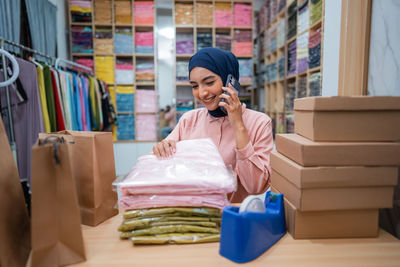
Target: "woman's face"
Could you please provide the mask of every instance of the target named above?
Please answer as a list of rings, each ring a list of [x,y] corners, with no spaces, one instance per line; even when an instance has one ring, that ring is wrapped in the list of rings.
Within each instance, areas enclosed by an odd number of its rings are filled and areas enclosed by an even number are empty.
[[[195,98],[209,110],[213,110],[217,109],[220,101],[219,96],[223,92],[222,89],[223,84],[220,76],[205,68],[200,67],[196,67],[191,70],[190,75],[190,82],[192,86],[192,92]]]

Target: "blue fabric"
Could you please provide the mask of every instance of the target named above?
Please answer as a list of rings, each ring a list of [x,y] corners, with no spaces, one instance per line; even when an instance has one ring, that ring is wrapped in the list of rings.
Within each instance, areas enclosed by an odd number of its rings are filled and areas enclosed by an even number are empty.
[[[221,77],[224,87],[229,73],[239,82],[239,65],[238,61],[236,57],[233,53],[217,48],[208,47],[200,50],[194,55],[190,58],[189,65],[189,78],[191,70],[195,67],[202,67],[207,69],[211,71]],[[226,113],[222,111],[220,107],[216,108],[218,109],[212,111],[208,110],[209,114],[214,117],[221,117],[226,116]]]
[[[90,101],[89,94],[88,79],[83,76],[80,76],[82,83],[83,94],[84,104],[85,110],[86,124],[88,131],[91,131],[91,119],[90,115],[89,106]]]
[[[82,121],[82,113],[80,103],[80,96],[77,78],[76,74],[73,74],[72,72],[73,80],[73,92],[75,99],[75,105],[76,111],[75,116],[77,124],[78,131],[82,131],[83,130]]]

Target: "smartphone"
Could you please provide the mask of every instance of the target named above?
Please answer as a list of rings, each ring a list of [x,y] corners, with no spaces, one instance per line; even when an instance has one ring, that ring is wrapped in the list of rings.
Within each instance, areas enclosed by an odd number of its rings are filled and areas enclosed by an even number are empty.
[[[234,75],[228,74],[227,81],[225,85],[225,87],[229,87],[229,84],[231,84],[236,94],[238,94],[238,93],[240,89],[240,83],[232,76]],[[227,113],[227,112],[225,108],[223,107],[221,107],[221,109],[226,115]],[[224,91],[224,94],[231,95],[228,92]],[[225,99],[220,100],[227,103]]]

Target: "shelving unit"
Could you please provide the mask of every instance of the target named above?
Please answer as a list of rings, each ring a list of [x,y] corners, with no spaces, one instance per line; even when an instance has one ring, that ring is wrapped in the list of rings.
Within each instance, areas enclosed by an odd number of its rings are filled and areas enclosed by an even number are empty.
[[[74,62],[83,59],[90,59],[93,63],[92,67],[96,76],[106,82],[113,102],[117,112],[118,125],[113,128],[114,142],[153,142],[157,140],[158,113],[157,88],[157,81],[154,76],[157,72],[156,47],[156,37],[154,30],[156,16],[155,11],[155,2],[151,0],[87,0],[90,4],[92,12],[90,22],[80,22],[73,18],[69,10],[70,40],[70,54]],[[74,27],[86,27],[87,30],[91,30],[90,44],[91,50],[82,51],[77,48],[73,38]],[[137,33],[147,33],[152,36],[153,44],[153,49],[138,48],[136,40]],[[153,75],[141,71],[139,75],[137,67],[144,66],[140,63],[151,64],[146,66],[153,69]],[[152,19],[140,21],[140,16],[135,16],[135,11],[152,15]],[[109,34],[106,38],[97,38],[102,36],[102,30],[108,30]],[[102,60],[108,63],[103,72],[100,68]],[[144,105],[150,100],[151,108]],[[139,10],[143,5],[149,8]],[[148,97],[139,97],[142,93]]]
[[[174,76],[176,92],[177,115],[177,119],[185,112],[192,109],[200,107],[199,103],[193,98],[191,85],[188,81],[188,62],[191,56],[203,47],[210,46],[224,48],[234,53],[240,62],[244,60],[252,60],[253,55],[252,48],[252,40],[251,36],[253,27],[253,1],[247,0],[175,0],[173,16],[174,20],[176,43],[174,52],[176,61],[174,72]],[[249,40],[250,44],[250,51],[243,54],[236,53],[234,46],[235,31],[248,31],[250,36]],[[250,10],[249,24],[245,26],[241,26],[235,25],[234,9],[236,4],[245,4],[244,8]],[[252,94],[247,90],[252,84],[252,77],[247,78],[243,83],[244,77],[239,78],[241,85],[241,90],[238,97],[250,107],[253,102],[251,98]],[[230,17],[225,21],[226,25],[221,25],[220,20],[217,23],[215,13],[221,15],[225,11],[229,11]],[[222,47],[217,41],[218,34],[225,34],[229,40],[226,44],[231,47]],[[193,45],[193,51],[185,51],[185,50],[191,42]],[[199,37],[203,39],[203,42],[199,42]],[[249,64],[250,70],[252,70],[252,64]]]
[[[274,123],[273,127],[275,133],[293,132],[294,128],[293,115],[293,102],[294,98],[316,95],[320,95],[322,64],[322,59],[324,19],[324,0],[267,0],[261,9],[259,15],[259,31],[255,36],[255,42],[264,47],[259,47],[262,55],[258,67],[257,75],[264,75],[263,79],[257,80],[264,80],[265,100],[265,111],[272,119]],[[319,62],[318,66],[313,66],[316,62],[310,62],[309,47],[310,40],[318,34],[312,35],[318,31],[320,32],[320,39]],[[317,10],[319,5],[319,9],[320,17],[311,14],[311,9]],[[299,18],[306,23],[298,23]],[[313,82],[313,89],[310,88],[310,82]],[[290,53],[294,49],[296,50],[296,54]],[[295,29],[288,25],[295,24]],[[299,54],[307,56],[299,58]],[[298,43],[302,44],[300,50]],[[318,87],[320,90],[313,90]],[[306,48],[304,48],[304,43],[306,43]]]

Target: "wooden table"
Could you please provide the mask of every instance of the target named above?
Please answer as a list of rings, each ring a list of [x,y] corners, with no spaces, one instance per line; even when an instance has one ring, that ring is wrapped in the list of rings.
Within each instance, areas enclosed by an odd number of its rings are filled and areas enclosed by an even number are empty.
[[[202,266],[206,267],[221,266],[232,266],[236,264],[219,255],[219,243],[210,243],[187,245],[167,245],[133,246],[129,240],[120,240],[117,228],[122,220],[122,216],[118,215],[95,227],[83,226],[83,234],[85,245],[87,261],[75,266],[97,266],[101,265],[130,266]],[[400,266],[400,241],[381,229],[378,238],[330,239],[306,240],[295,240],[287,233],[283,238],[265,253],[253,261],[245,264],[248,266],[347,266]]]

